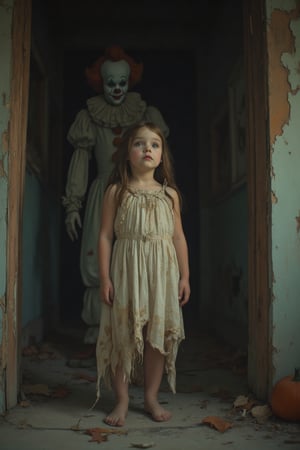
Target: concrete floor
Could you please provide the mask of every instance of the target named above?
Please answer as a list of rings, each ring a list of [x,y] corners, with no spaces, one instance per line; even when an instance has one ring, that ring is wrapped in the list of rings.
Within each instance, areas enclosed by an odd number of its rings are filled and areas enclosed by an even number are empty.
[[[95,369],[69,368],[65,362],[80,345],[76,333],[65,330],[41,345],[32,347],[32,353],[23,357],[22,367],[23,375],[23,398],[18,405],[0,418],[0,450],[80,450],[98,448],[97,442],[91,442],[92,437],[86,431],[95,428],[105,429],[97,435],[103,437],[102,448],[109,450],[115,450],[133,448],[153,448],[167,450],[222,450],[227,447],[233,450],[300,450],[300,424],[286,423],[272,416],[265,420],[254,418],[250,409],[234,407],[234,402],[239,395],[249,396],[245,377],[245,357],[222,345],[215,339],[206,335],[190,337],[181,345],[177,363],[177,394],[169,393],[165,379],[161,387],[160,400],[173,414],[172,419],[165,423],[153,422],[143,411],[143,396],[142,387],[130,386],[131,404],[125,428],[116,429],[108,427],[103,423],[103,419],[114,403],[111,391],[103,390],[103,396],[94,409],[90,409],[95,400]],[[202,422],[207,416],[216,416],[232,427],[223,432]],[[36,389],[36,393],[24,393]]]

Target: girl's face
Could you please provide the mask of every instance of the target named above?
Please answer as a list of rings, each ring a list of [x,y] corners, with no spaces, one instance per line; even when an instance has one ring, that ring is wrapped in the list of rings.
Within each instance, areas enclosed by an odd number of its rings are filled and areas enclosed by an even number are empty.
[[[138,130],[133,138],[129,141],[128,154],[128,158],[132,171],[137,170],[143,172],[147,169],[147,170],[151,169],[155,170],[161,162],[162,156],[162,141],[159,135],[153,132],[146,127],[143,127]]]

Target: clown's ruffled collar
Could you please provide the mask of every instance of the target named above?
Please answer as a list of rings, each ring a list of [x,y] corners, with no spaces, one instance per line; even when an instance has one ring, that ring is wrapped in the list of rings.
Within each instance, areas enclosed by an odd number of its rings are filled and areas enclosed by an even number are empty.
[[[88,99],[87,106],[88,111],[93,121],[98,125],[109,128],[122,127],[128,127],[142,120],[146,107],[146,102],[141,97],[139,93],[133,92],[128,92],[122,105],[114,106],[107,103],[102,94]]]

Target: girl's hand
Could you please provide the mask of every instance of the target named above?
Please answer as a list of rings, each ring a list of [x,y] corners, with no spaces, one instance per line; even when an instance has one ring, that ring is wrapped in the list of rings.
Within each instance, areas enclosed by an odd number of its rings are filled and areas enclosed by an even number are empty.
[[[182,279],[179,282],[179,303],[181,307],[185,305],[189,300],[190,296],[190,285],[188,280]]]
[[[113,302],[114,294],[113,284],[112,284],[111,280],[107,280],[106,282],[102,283],[100,294],[101,301],[102,301],[109,306],[112,306]]]

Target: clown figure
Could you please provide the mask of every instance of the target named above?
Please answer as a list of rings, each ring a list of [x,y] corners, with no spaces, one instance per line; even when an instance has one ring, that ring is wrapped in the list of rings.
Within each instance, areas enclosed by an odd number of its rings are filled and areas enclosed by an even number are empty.
[[[88,327],[83,341],[93,349],[98,337],[100,313],[99,284],[99,272],[97,256],[97,251],[101,204],[108,177],[113,167],[113,158],[119,139],[129,127],[143,120],[157,124],[167,138],[169,130],[159,110],[153,106],[148,106],[137,92],[127,92],[140,80],[142,75],[143,65],[137,63],[118,46],[114,46],[106,49],[104,56],[98,59],[86,72],[87,82],[99,94],[87,100],[86,108],[79,111],[69,130],[67,137],[74,149],[69,167],[63,204],[66,215],[65,222],[68,235],[72,241],[78,240],[78,231],[81,227],[81,220],[80,211],[84,203],[88,185],[88,176],[89,160],[94,152],[97,174],[89,189],[83,223],[80,260],[80,270],[85,289],[83,301],[82,318]],[[77,365],[85,366],[84,355]]]

